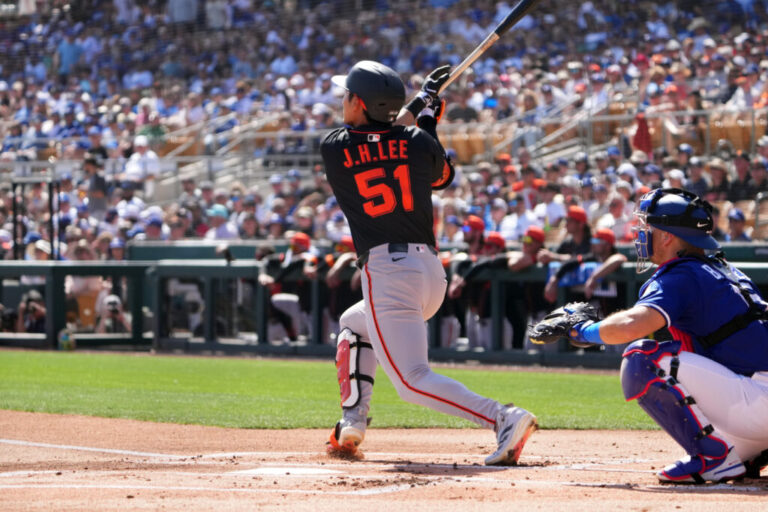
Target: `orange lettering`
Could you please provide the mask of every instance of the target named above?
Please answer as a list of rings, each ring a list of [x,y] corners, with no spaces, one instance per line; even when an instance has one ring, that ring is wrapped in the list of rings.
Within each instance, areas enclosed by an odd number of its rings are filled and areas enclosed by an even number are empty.
[[[369,148],[366,144],[362,144],[358,146],[358,150],[360,157],[361,163],[367,163],[371,161],[371,157]]]
[[[346,147],[344,150],[345,160],[343,165],[347,168],[351,168],[353,164],[353,160],[349,151]]]
[[[407,159],[407,140],[400,140],[399,143],[399,158],[402,159]]]
[[[398,159],[397,149],[397,145],[398,141],[394,139],[388,141],[388,143],[389,155],[391,159]]]
[[[388,160],[388,158],[383,149],[382,145],[379,141],[377,144],[377,148],[380,160]]]

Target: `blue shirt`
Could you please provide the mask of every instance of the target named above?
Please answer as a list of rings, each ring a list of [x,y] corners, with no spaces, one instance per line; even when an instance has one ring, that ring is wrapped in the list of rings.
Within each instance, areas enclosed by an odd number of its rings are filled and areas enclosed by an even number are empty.
[[[743,273],[731,265],[717,263],[713,266],[697,258],[685,257],[671,260],[661,266],[641,288],[638,304],[653,308],[664,316],[667,326],[674,338],[681,341],[683,349],[709,358],[739,374],[750,375],[755,372],[768,370],[768,321],[753,321],[745,328],[737,331],[713,346],[706,348],[699,342],[699,337],[709,335],[737,316],[749,310],[746,300],[726,275],[729,274],[748,290],[753,301],[765,308],[768,304],[762,298],[753,282]]]

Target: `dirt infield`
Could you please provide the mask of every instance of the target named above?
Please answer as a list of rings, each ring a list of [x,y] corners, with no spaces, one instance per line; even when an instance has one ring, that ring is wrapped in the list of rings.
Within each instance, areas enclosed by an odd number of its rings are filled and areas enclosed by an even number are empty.
[[[481,463],[494,444],[493,434],[479,429],[453,430],[370,430],[365,443],[365,459],[352,462],[328,458],[323,447],[328,432],[315,430],[244,430],[8,411],[0,411],[0,509],[4,511],[31,510],[189,510],[291,510],[331,511],[348,510],[485,510],[588,510],[592,512],[613,510],[768,510],[768,475],[736,483],[701,486],[659,486],[652,472],[679,457],[680,451],[666,435],[657,431],[538,431],[530,440],[516,468],[488,468]]]

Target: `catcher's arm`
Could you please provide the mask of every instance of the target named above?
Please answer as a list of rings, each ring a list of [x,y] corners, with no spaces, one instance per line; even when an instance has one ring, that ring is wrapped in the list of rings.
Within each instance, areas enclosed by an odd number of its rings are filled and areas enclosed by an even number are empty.
[[[655,309],[642,305],[637,305],[629,309],[614,313],[598,323],[600,336],[605,344],[622,344],[642,338],[666,326],[666,321],[663,315]]]

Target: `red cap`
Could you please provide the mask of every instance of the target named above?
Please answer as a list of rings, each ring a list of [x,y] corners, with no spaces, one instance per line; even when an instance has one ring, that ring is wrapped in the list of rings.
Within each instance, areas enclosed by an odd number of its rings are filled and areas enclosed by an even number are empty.
[[[466,219],[464,223],[464,227],[474,231],[485,231],[485,224],[483,220],[479,217],[474,215],[469,215]]]
[[[541,227],[537,226],[530,226],[526,231],[524,235],[526,237],[530,237],[530,238],[539,242],[543,244],[545,240],[545,235],[544,231]]]
[[[309,249],[311,244],[311,239],[306,233],[302,232],[297,232],[292,236],[290,241],[291,245],[294,245],[302,248],[305,250]]]
[[[503,172],[505,173],[509,173],[516,172],[517,170],[515,166],[510,164],[509,165],[505,165],[503,168]]]
[[[355,252],[355,248],[354,243],[352,237],[348,235],[343,235],[336,247],[340,246],[348,251]]]
[[[615,244],[615,234],[611,229],[607,228],[599,228],[593,237],[602,240],[606,242],[611,246]]]
[[[582,207],[573,205],[568,207],[567,217],[575,220],[579,222],[586,223],[587,221],[587,215],[585,211]]]
[[[502,249],[502,250],[506,248],[506,243],[502,235],[498,232],[489,232],[484,239],[487,244],[492,244],[497,246]]]
[[[512,160],[511,155],[507,153],[500,153],[496,156],[496,160],[499,162],[511,162]]]

